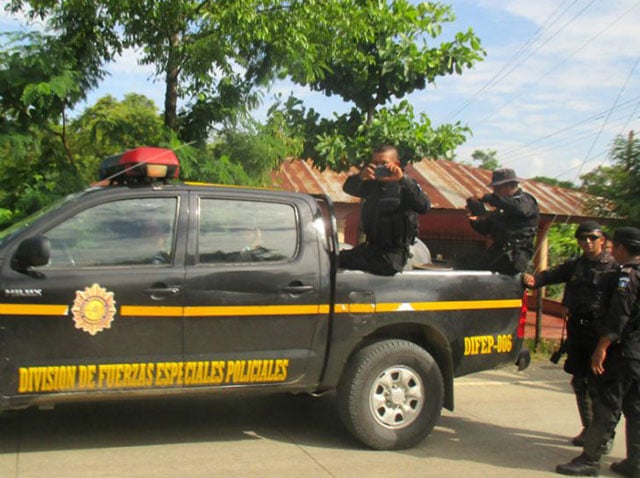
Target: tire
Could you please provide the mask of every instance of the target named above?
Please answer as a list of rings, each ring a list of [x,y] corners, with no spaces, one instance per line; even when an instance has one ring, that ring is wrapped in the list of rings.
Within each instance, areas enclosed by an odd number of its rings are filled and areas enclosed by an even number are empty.
[[[438,365],[429,353],[414,343],[402,340],[384,340],[370,345],[357,352],[348,363],[340,382],[337,393],[338,409],[342,420],[348,430],[361,442],[374,449],[384,450],[403,449],[415,446],[431,432],[441,414],[444,389],[442,376]]]

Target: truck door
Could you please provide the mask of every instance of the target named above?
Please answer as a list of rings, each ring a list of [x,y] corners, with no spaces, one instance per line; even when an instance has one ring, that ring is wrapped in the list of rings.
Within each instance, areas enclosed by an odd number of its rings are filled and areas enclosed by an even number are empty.
[[[316,333],[325,329],[328,318],[329,280],[328,261],[321,260],[310,203],[278,200],[273,197],[255,198],[227,195],[226,197],[199,195],[193,198],[192,209],[200,211],[190,231],[196,231],[188,250],[193,253],[192,263],[188,263],[185,291],[185,361],[192,361],[192,368],[201,368],[208,378],[191,378],[193,384],[234,385],[248,385],[293,382],[304,383],[303,374],[313,368],[306,376],[319,376],[326,335]],[[308,361],[315,350],[314,360]]]
[[[180,361],[182,357],[182,289],[184,277],[184,256],[186,241],[177,234],[178,224],[185,221],[180,194],[140,189],[124,190],[115,198],[90,199],[60,212],[56,217],[27,234],[45,236],[51,243],[50,261],[30,275],[17,272],[10,267],[10,260],[5,260],[2,269],[0,326],[1,392],[4,396],[61,392],[117,390],[153,387],[158,362]]]

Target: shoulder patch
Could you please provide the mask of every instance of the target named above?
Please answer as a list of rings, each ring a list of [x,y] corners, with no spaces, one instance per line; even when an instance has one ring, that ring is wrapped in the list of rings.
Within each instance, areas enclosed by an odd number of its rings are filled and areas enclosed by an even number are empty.
[[[630,277],[627,275],[621,275],[618,280],[618,286],[616,286],[620,289],[624,289],[628,288],[630,281]]]

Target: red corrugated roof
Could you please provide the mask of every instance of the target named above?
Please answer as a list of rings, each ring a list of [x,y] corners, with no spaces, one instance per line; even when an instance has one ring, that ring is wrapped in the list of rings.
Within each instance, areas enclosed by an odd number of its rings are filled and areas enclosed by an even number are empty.
[[[425,160],[406,166],[406,173],[418,182],[431,199],[433,209],[452,210],[463,210],[466,205],[466,198],[476,195],[481,195],[492,190],[486,186],[491,180],[491,171],[447,160]],[[321,171],[313,165],[312,160],[293,160],[283,162],[279,170],[272,173],[272,182],[274,187],[290,191],[328,195],[335,203],[354,203],[360,200],[343,192],[342,185],[349,173],[337,173],[328,169]],[[555,216],[555,221],[564,220],[576,222],[593,215],[588,211],[587,203],[598,198],[576,190],[558,187],[535,181],[523,179],[520,186],[536,198],[542,215]],[[357,171],[352,168],[351,173]]]

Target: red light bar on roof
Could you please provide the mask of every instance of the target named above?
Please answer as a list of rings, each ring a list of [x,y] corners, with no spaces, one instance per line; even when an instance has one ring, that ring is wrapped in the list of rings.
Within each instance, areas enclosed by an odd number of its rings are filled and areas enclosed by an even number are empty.
[[[140,147],[129,150],[121,154],[112,156],[105,158],[101,164],[99,172],[99,176],[101,180],[108,179],[114,182],[125,182],[133,180],[146,179],[158,179],[177,178],[179,174],[179,160],[171,149],[152,147]]]

